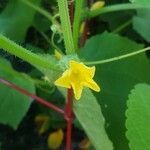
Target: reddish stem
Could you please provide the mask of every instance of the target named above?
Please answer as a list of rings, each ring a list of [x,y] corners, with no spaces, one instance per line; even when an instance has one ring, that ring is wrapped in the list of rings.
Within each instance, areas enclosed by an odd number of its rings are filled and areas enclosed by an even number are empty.
[[[91,20],[87,20],[86,19],[85,24],[84,30],[80,39],[80,47],[83,47],[90,34],[90,26]],[[91,7],[92,3],[93,5],[94,0],[88,0],[87,3],[88,7]]]
[[[73,0],[69,1],[68,2],[69,14],[70,18],[71,26],[72,27],[74,16],[74,9]]]
[[[31,93],[30,93],[24,89],[19,87],[16,85],[4,79],[0,78],[0,82],[6,85],[7,86],[12,88],[27,96],[32,98],[39,103],[49,108],[54,110],[59,113],[64,114],[64,110],[63,110],[51,103],[35,95]]]
[[[68,89],[67,94],[67,102],[65,110],[65,118],[67,122],[67,128],[66,143],[66,150],[71,150],[71,146],[72,136],[72,130],[73,116],[73,112],[72,108],[73,102],[73,90],[72,89]]]
[[[83,47],[90,33],[89,32],[89,21],[86,21],[85,24],[84,30],[80,39],[80,47]]]
[[[73,92],[72,88],[70,89],[68,89],[67,94],[67,101],[65,109],[65,113],[64,116],[67,122],[67,127],[66,142],[66,150],[71,150],[72,134],[72,125],[74,117],[73,116],[73,111],[72,109],[73,105],[72,107],[73,101]],[[74,16],[74,9],[73,0],[68,0],[69,16],[70,14],[71,29],[72,27]]]

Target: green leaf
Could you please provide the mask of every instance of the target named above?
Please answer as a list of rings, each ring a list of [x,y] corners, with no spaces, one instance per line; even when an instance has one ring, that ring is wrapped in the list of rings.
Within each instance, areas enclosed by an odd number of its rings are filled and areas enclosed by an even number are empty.
[[[1,83],[0,84],[0,123],[11,126],[12,127],[16,130],[18,126],[21,121],[26,114],[31,104],[32,100],[26,96],[25,96],[18,92],[13,89],[12,89]],[[7,80],[31,92],[31,93],[35,93],[35,89],[31,79],[27,76],[23,74],[19,73],[18,73],[12,69],[10,64],[5,60],[1,58],[0,59],[0,78],[6,79]]]
[[[0,35],[0,48],[4,48],[1,50],[4,50],[10,53],[11,54],[16,56],[26,61],[35,67],[39,70],[50,79],[48,80],[53,83],[56,80],[62,69],[60,68],[62,64],[58,64],[58,61],[54,56],[46,54],[44,55],[36,54],[24,48],[2,35]]]
[[[150,42],[150,27],[149,29],[150,23],[150,9],[149,11],[147,10],[139,10],[137,16],[136,15],[133,19],[133,26],[136,31],[147,41]]]
[[[137,10],[137,16],[133,17],[133,27],[146,41],[150,42],[150,27],[149,29],[150,23],[150,9],[140,9],[142,10]],[[150,6],[150,1],[148,0],[134,0],[133,3],[142,4],[140,5]],[[133,1],[131,0],[130,0],[131,2]]]
[[[128,150],[128,144],[127,140],[125,136],[125,119],[126,101],[128,94],[135,84],[139,82],[150,82],[150,78],[149,73],[150,75],[149,62],[146,57],[145,53],[143,53],[132,57],[117,61],[109,63],[96,66],[96,74],[95,79],[99,84],[101,88],[101,92],[95,94],[101,105],[104,116],[106,120],[106,128],[111,140],[113,141],[115,149],[118,150]],[[83,49],[81,50],[80,55],[81,59],[89,61],[101,60],[114,57],[138,50],[143,48],[142,44],[138,44],[124,37],[114,34],[104,32],[103,34],[95,36],[88,40]]]
[[[150,110],[149,108],[150,104],[150,99],[149,101],[150,95],[150,86],[146,84],[139,84],[135,86],[135,87],[131,92],[131,93],[127,102],[128,110],[127,108],[126,115],[127,119],[126,122],[127,132],[126,134],[129,141],[129,146],[131,150],[149,150],[150,148]]]
[[[33,25],[36,29],[37,30],[41,32],[45,32],[49,31],[51,24],[51,22],[46,18],[42,16],[44,15],[39,14],[38,13],[35,17]]]
[[[20,42],[23,41],[26,35],[27,29],[32,25],[34,17],[35,12],[36,11],[31,8],[27,6],[19,0],[10,0],[7,6],[4,11],[0,14],[0,33],[1,33],[13,40]],[[39,5],[40,0],[32,0],[34,4]]]
[[[144,6],[149,6],[149,0],[128,0],[132,3],[140,4]]]
[[[89,89],[84,89],[80,100],[78,101],[75,100],[73,105],[74,107],[74,112],[81,126],[82,126],[93,145],[96,149],[97,150],[112,150],[113,148],[112,144],[107,135],[105,129],[104,124],[105,126],[105,120],[102,114],[100,105],[98,103],[95,97]],[[58,89],[62,94],[65,98],[66,96],[66,89],[62,88],[58,88]],[[77,120],[76,119],[74,123],[76,124]],[[80,128],[81,130],[81,127]]]
[[[96,149],[97,150],[112,150],[113,148],[112,144],[107,135],[104,127],[105,123],[105,121],[103,115],[102,116],[100,105],[98,104],[96,99],[90,90],[86,89],[87,90],[84,90],[83,94],[80,100],[74,102],[74,111],[77,118],[81,124],[85,131],[91,141],[93,145]]]
[[[118,12],[112,13],[108,13],[107,15],[107,13],[103,15],[100,16],[100,17],[103,21],[108,22],[109,28],[111,31],[118,29],[118,28],[130,20],[133,15],[131,11],[126,11],[123,13]],[[104,29],[102,30],[101,27],[102,29],[102,24],[100,29],[99,26],[97,26],[99,32],[99,29],[100,31],[105,31],[103,30],[107,28],[106,27],[104,24]]]

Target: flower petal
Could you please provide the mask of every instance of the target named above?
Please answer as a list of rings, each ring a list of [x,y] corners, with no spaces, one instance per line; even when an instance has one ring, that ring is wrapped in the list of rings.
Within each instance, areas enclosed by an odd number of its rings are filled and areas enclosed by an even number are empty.
[[[82,62],[78,62],[71,60],[70,63],[70,67],[72,71],[73,69],[73,72],[78,70],[78,72],[79,70],[82,75],[86,75],[90,78],[93,78],[95,74],[95,67],[96,66],[90,67],[85,66]]]
[[[95,66],[92,67],[91,66],[89,70],[90,78],[93,78],[95,74],[95,70],[96,70]]]
[[[75,99],[79,100],[81,96],[83,88],[83,86],[93,89],[93,90],[98,92],[100,91],[100,87],[97,84],[93,79],[93,78],[95,74],[95,66],[91,67],[89,67],[85,65],[81,62],[77,62],[73,60],[72,59],[69,63],[69,69],[67,69],[59,79],[55,81],[55,84],[62,87],[70,88],[72,87],[74,92],[75,98]]]
[[[70,68],[74,68],[74,69],[79,67],[81,63],[82,64],[84,63],[77,62],[73,60],[72,59],[69,63]]]
[[[69,72],[70,71],[66,70],[61,77],[56,80],[54,84],[58,86],[64,87],[67,88],[71,88],[70,80],[69,76]]]
[[[79,84],[75,83],[73,83],[71,84],[74,92],[75,98],[77,100],[79,100],[81,96],[83,88],[83,86]]]
[[[100,88],[97,84],[93,79],[91,79],[88,81],[83,83],[83,85],[89,88],[90,88],[95,91],[98,92],[100,91]]]

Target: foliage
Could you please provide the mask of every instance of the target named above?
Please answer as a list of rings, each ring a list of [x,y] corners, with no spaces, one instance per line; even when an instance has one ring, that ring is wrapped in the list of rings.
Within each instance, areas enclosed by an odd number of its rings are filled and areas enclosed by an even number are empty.
[[[146,41],[150,42],[150,30],[148,26],[150,25],[150,9],[142,9],[137,11],[137,17],[136,15],[133,19],[133,26],[136,31],[142,36],[143,36],[143,37]],[[135,3],[140,4],[146,6],[150,6],[150,1],[146,0],[147,1],[136,0],[132,3]]]
[[[84,89],[82,93],[79,101],[73,100],[73,109],[76,119],[74,122],[74,131],[82,134],[82,138],[88,137],[92,145],[92,149],[101,150],[108,150],[149,149],[149,124],[148,119],[149,115],[148,106],[150,76],[149,61],[149,54],[144,53],[149,49],[150,33],[149,28],[150,0],[119,0],[105,1],[99,7],[98,3],[94,4],[89,0],[77,0],[69,2],[66,0],[51,1],[29,0],[10,0],[4,4],[0,2],[0,75],[0,82],[7,80],[35,95],[45,98],[49,104],[50,101],[66,111],[68,101],[63,101],[67,98],[66,89],[56,88],[54,84],[57,79],[68,69],[69,63],[72,60],[81,62],[88,66],[96,66],[96,74],[94,79],[101,89],[100,93],[91,92],[89,89]],[[37,107],[34,115],[35,119],[39,114],[42,116],[48,116],[49,120],[44,129],[39,136],[43,136],[54,135],[50,141],[49,147],[53,147],[62,145],[63,135],[60,136],[60,141],[56,141],[57,135],[55,130],[61,129],[63,133],[67,128],[62,116],[57,115],[51,110],[37,104],[33,100],[9,87],[0,83],[0,125],[18,130],[22,123],[26,123],[24,117],[29,117],[28,112],[32,111],[31,103]],[[2,149],[6,142],[5,137],[0,138]],[[53,53],[57,51],[59,58]],[[74,5],[74,13],[72,10],[72,5]],[[74,76],[76,77],[76,81],[78,81],[78,76]],[[38,123],[43,119],[39,118]],[[127,98],[130,91],[129,99]],[[82,78],[87,75],[85,73]]]
[[[35,15],[35,10],[23,4],[24,3],[20,0],[10,0],[6,7],[3,11],[0,16],[0,32],[13,40],[21,42],[24,41],[28,28],[32,25],[33,21],[34,13]],[[36,4],[34,5],[39,5],[39,0],[35,0],[32,2]],[[20,21],[21,20],[23,21]]]
[[[85,90],[81,99],[79,102],[74,101],[74,111],[77,117],[77,118],[83,127],[89,137],[91,141],[94,145],[96,149],[105,149],[112,150],[112,144],[106,135],[106,133],[104,127],[105,121],[101,112],[101,109],[97,102],[95,97],[93,95],[90,90]],[[100,140],[95,140],[95,139],[99,139]],[[91,111],[88,111],[89,110]]]
[[[102,88],[101,94],[95,94],[98,100],[102,107],[102,110],[106,119],[107,126],[107,130],[113,142],[116,149],[128,149],[127,143],[128,144],[124,134],[125,132],[125,118],[126,102],[127,96],[129,92],[134,86],[137,83],[145,81],[146,82],[150,81],[149,73],[150,75],[149,67],[149,63],[147,58],[145,54],[141,54],[124,60],[101,65],[100,67],[97,67],[96,75],[96,79]],[[142,45],[128,39],[115,34],[104,32],[103,34],[95,36],[88,40],[84,47],[81,51],[80,56],[81,58],[87,60],[85,61],[101,60],[114,57],[128,53],[132,52],[136,49],[142,48]],[[84,54],[84,52],[85,51],[88,53]]]
[[[137,149],[135,150],[149,149],[150,149],[150,142],[149,144],[150,138],[149,134],[150,132],[150,127],[149,129],[150,122],[148,118],[149,118],[150,114],[149,107],[150,103],[149,99],[150,95],[150,86],[146,84],[137,84],[133,90],[132,90],[128,100],[127,103],[128,108],[126,112],[126,116],[127,118],[126,122],[127,132],[126,134],[129,141],[129,145],[131,149],[132,150]]]
[[[27,112],[30,107],[32,100],[26,96],[23,95],[17,92],[12,89],[7,87],[4,85],[0,84],[0,98],[1,96],[0,103],[0,122],[4,124],[12,126],[16,130],[20,122]],[[1,78],[8,79],[9,81],[14,83],[19,86],[32,92],[33,93],[35,93],[35,89],[34,84],[30,78],[26,75],[25,74],[21,74],[15,71],[11,66],[9,62],[1,58],[0,61],[0,74]]]

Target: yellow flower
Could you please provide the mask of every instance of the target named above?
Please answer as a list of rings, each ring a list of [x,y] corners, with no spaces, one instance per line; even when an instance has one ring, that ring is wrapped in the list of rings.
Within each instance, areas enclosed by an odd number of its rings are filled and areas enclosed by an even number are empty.
[[[90,88],[95,91],[99,92],[100,91],[100,87],[97,84],[93,79],[95,72],[95,67],[88,67],[81,63],[71,60],[69,63],[69,69],[68,69],[64,72],[60,78],[55,81],[55,85],[67,88],[72,88],[74,92],[75,98],[75,99],[79,100],[81,96],[82,92],[84,86]]]

